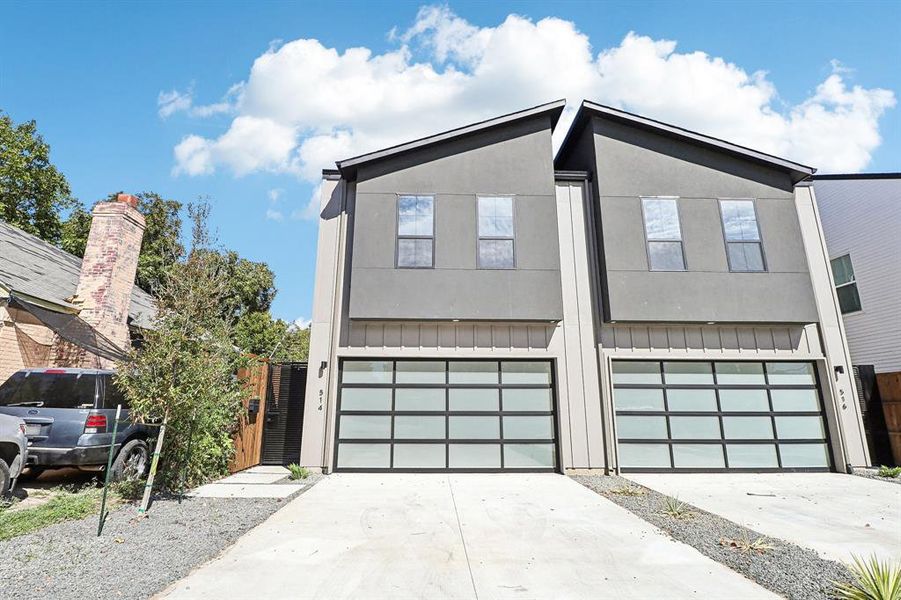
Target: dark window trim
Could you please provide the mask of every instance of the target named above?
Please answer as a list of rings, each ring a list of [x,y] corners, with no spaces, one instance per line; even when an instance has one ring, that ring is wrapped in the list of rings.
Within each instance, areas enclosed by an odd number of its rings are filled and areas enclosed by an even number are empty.
[[[677,196],[640,196],[640,209],[645,242],[646,255],[649,271],[656,272],[684,272],[688,270],[687,259],[685,255],[685,247],[683,239],[684,235],[680,204],[681,197]],[[644,199],[653,200],[673,200],[676,205],[680,237],[677,239],[650,239],[648,236],[647,224],[644,206]],[[654,242],[672,243],[679,242],[683,265],[682,269],[661,269],[653,267],[651,260],[650,245]]]
[[[860,291],[858,286],[850,250],[834,258],[829,258],[830,266],[830,271],[832,275],[833,282],[835,282],[835,277],[833,267],[832,265],[833,261],[846,257],[851,268],[852,275],[851,280],[841,284],[835,283],[836,296],[839,289],[841,288],[853,286],[856,292],[858,304],[858,308],[846,311],[841,307],[841,303],[839,298],[839,307],[841,314],[854,314],[863,311],[861,298],[860,297]]]
[[[499,270],[504,271],[517,269],[516,234],[516,220],[517,208],[516,195],[512,194],[481,194],[476,194],[475,212],[476,210],[476,229],[477,233],[476,248],[476,253],[477,269],[482,270]],[[511,202],[513,233],[511,236],[482,236],[480,229],[479,202],[481,198],[510,198]],[[489,241],[494,240],[504,241],[511,240],[513,247],[513,262],[511,267],[490,267],[481,265],[481,258],[480,247],[483,240]]]
[[[434,269],[436,261],[436,233],[437,209],[436,194],[426,193],[398,193],[395,199],[395,268],[402,269]],[[431,235],[401,235],[399,231],[400,219],[400,199],[406,197],[427,197],[431,198],[432,204],[432,231]],[[431,263],[429,266],[408,266],[399,264],[399,248],[401,240],[431,240],[432,244]]]
[[[763,241],[763,231],[760,221],[756,198],[738,197],[718,197],[717,202],[720,219],[721,230],[723,235],[724,247],[726,255],[728,268],[730,273],[761,273],[768,272],[768,263]],[[758,240],[740,240],[730,241],[727,237],[722,206],[723,201],[746,201],[751,202],[754,212],[755,223],[758,231]],[[729,250],[729,244],[757,244],[760,249],[762,265],[762,269],[756,270],[737,270],[733,268],[731,261]]]

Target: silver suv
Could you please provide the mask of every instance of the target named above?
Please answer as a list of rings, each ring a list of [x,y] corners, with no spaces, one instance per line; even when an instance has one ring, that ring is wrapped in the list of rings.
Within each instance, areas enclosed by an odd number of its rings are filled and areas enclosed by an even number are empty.
[[[12,416],[0,414],[0,496],[4,496],[11,491],[26,462],[28,450],[26,436],[26,425],[22,419]]]

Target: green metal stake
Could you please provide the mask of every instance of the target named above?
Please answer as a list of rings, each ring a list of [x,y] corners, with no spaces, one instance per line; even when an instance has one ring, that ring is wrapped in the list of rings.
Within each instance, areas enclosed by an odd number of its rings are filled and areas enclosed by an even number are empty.
[[[106,508],[107,494],[116,442],[116,438],[121,411],[121,403],[117,407],[113,429],[112,436],[105,475],[105,481],[102,496],[102,500],[97,534],[98,538],[101,534],[103,526],[108,515]]]
[[[147,511],[150,501],[151,493],[155,476],[157,470],[168,419],[168,414],[163,420],[156,442],[150,470],[146,482],[142,502],[138,510],[138,514],[143,514]]]

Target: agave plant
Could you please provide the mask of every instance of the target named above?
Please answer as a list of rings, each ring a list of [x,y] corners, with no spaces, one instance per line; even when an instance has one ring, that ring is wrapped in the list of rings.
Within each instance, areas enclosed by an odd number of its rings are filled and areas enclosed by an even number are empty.
[[[844,600],[901,600],[901,563],[883,562],[879,561],[875,555],[871,555],[867,560],[852,554],[853,564],[847,565],[854,579],[853,583],[833,582],[835,597]]]

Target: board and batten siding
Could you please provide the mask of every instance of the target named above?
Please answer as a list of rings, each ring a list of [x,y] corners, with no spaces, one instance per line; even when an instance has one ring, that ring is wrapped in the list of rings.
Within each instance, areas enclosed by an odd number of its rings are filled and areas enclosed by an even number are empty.
[[[815,180],[814,188],[830,259],[850,254],[863,310],[842,315],[853,364],[874,365],[876,373],[901,372],[901,178],[878,179]]]

